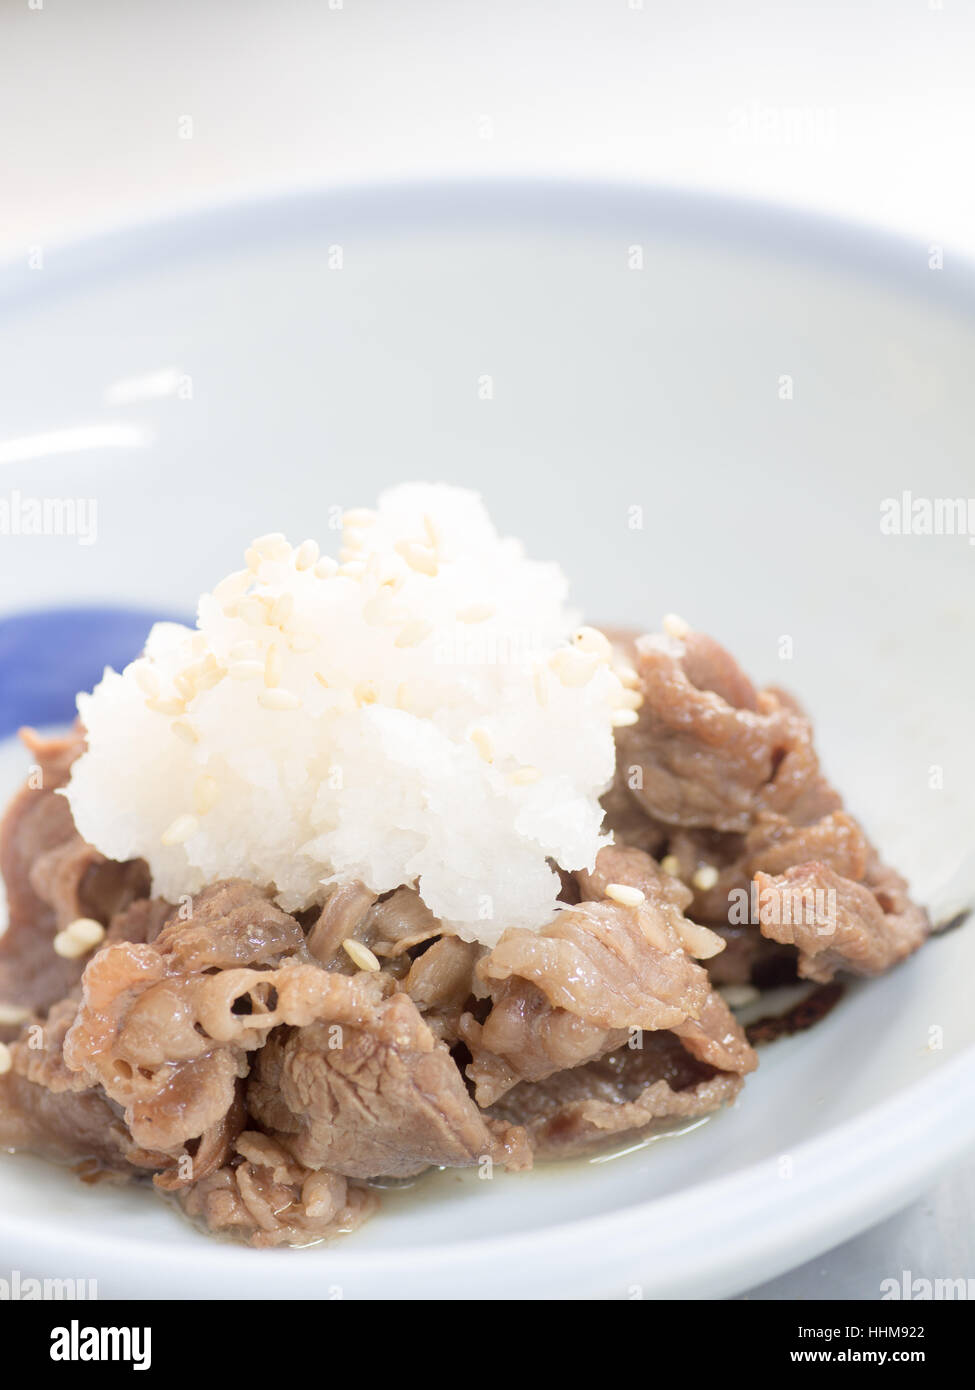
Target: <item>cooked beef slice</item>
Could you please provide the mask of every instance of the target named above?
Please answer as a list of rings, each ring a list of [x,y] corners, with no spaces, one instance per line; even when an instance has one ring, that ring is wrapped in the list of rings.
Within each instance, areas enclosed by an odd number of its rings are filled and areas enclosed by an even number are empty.
[[[640,1047],[625,1046],[575,1069],[561,1071],[538,1083],[520,1083],[491,1108],[490,1114],[503,1121],[524,1127],[537,1157],[545,1159],[568,1158],[599,1150],[614,1142],[631,1141],[673,1128],[677,1123],[707,1115],[735,1098],[744,1082],[742,1076],[718,1071],[692,1057],[671,1032],[655,1032],[637,1037]]]
[[[232,1160],[177,1195],[186,1214],[210,1232],[234,1237],[256,1247],[309,1244],[354,1230],[378,1208],[378,1194],[348,1183],[344,1177],[330,1172],[306,1169],[278,1144],[265,1135],[249,1129],[238,1136]]]
[[[491,1105],[520,1081],[538,1082],[559,1071],[579,1067],[619,1047],[639,1031],[681,1030],[688,1050],[707,1053],[735,1072],[751,1070],[756,1060],[732,1014],[711,988],[707,972],[687,954],[685,935],[713,938],[713,934],[684,920],[677,904],[687,895],[640,851],[613,849],[601,851],[594,875],[579,875],[584,892],[599,891],[601,878],[643,887],[647,897],[639,907],[624,907],[612,901],[588,902],[564,910],[541,932],[511,929],[477,965],[474,975],[491,998],[491,1010],[482,1022],[469,1015],[463,1021],[462,1036],[473,1057],[467,1070],[480,1105]]]
[[[384,986],[375,975],[352,978],[324,970],[308,956],[300,926],[251,885],[229,880],[197,895],[189,919],[172,918],[151,944],[125,941],[103,947],[85,968],[77,1017],[65,1037],[65,1062],[120,1106],[136,1143],[173,1155],[220,1123],[234,1102],[238,1082],[249,1071],[249,1057],[280,1024],[303,1024],[324,1016],[349,1024],[365,1018]]]
[[[493,1133],[471,1099],[448,1049],[431,1034],[408,995],[398,992],[377,1005],[371,1018],[362,1026],[337,1028],[323,1020],[273,1036],[257,1057],[247,1092],[249,1112],[307,1169],[325,1168],[355,1178],[412,1176],[431,1166],[471,1166],[487,1158],[504,1163],[508,1157],[501,1139]]]
[[[0,872],[5,882],[8,904],[8,927],[0,938],[0,1003],[14,1004],[41,1014],[70,991],[80,977],[84,962],[59,956],[52,945],[55,934],[78,917],[91,917],[106,925],[112,916],[149,891],[148,871],[141,861],[117,865],[90,847],[77,835],[67,801],[57,792],[69,779],[71,765],[84,749],[84,736],[79,730],[64,738],[46,739],[28,729],[20,735],[40,772],[39,786],[32,777],[12,801],[0,824]]]
[[[721,931],[731,947],[708,962],[715,983],[772,983],[782,977],[782,951],[799,946],[799,973],[808,975],[813,955],[821,959],[815,969],[831,972],[841,965],[862,972],[864,960],[887,960],[886,968],[920,945],[929,930],[927,915],[910,901],[904,881],[882,862],[857,821],[844,811],[841,798],[820,771],[808,720],[794,698],[779,689],[756,690],[727,653],[705,635],[692,632],[684,636],[617,637],[639,673],[644,700],[637,725],[619,730],[617,775],[607,805],[607,822],[620,845],[649,849],[691,887],[692,899],[683,909],[690,918]],[[749,890],[757,875],[777,876],[809,864],[824,865],[844,881],[860,884],[881,903],[881,923],[870,926],[868,917],[848,915],[846,935],[829,949],[806,933],[794,941],[771,931],[764,920],[745,926],[733,906],[749,901]],[[634,810],[644,813],[645,825],[634,818]],[[763,946],[762,935],[781,946]]]
[[[890,869],[874,860],[862,884],[842,876],[827,864],[813,861],[789,868],[775,876],[760,872],[755,876],[762,933],[777,941],[799,947],[799,975],[823,983],[830,981],[839,967],[864,975],[880,974],[917,949],[929,931],[926,915],[910,901],[904,881]]]
[[[656,634],[637,638],[633,651],[643,702],[637,724],[617,730],[618,758],[631,794],[651,818],[672,825],[744,832],[760,811],[787,812],[817,768],[809,721],[772,690],[756,692],[729,654],[704,634],[691,633],[684,639]]]
[[[450,936],[444,936],[435,941],[412,962],[402,987],[417,1006],[425,1022],[436,1037],[449,1043],[456,1041],[460,1034],[460,1019],[471,999],[473,969],[482,951],[478,945]]]

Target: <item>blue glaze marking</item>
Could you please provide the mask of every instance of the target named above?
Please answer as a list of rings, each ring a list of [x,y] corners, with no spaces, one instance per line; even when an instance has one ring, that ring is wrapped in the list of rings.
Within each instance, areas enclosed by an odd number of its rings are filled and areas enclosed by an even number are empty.
[[[90,690],[101,678],[106,665],[120,670],[140,653],[151,625],[157,621],[186,621],[186,617],[108,606],[42,610],[0,618],[0,738],[10,737],[24,724],[39,726],[70,722],[75,716],[75,694]]]

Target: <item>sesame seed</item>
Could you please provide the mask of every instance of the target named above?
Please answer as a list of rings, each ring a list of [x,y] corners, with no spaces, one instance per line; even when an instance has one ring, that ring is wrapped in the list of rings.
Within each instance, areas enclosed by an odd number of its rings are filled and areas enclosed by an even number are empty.
[[[667,854],[660,862],[661,869],[667,874],[673,877],[680,878],[680,862],[677,856],[673,854]]]
[[[723,937],[709,929],[683,918],[679,925],[679,932],[684,945],[689,954],[698,959],[710,959],[725,949],[726,943]]]
[[[258,660],[244,660],[232,663],[227,671],[228,677],[234,680],[241,681],[253,679],[265,675],[265,664]]]
[[[173,717],[184,714],[186,710],[185,700],[173,698],[146,699],[146,707],[154,712]]]
[[[0,1026],[16,1026],[21,1024],[31,1017],[31,1010],[17,1005],[0,1003]]]
[[[213,598],[222,607],[229,604],[233,604],[243,597],[254,577],[249,568],[231,574],[217,584],[213,591]]]
[[[354,964],[364,971],[375,972],[381,970],[381,963],[375,954],[366,946],[353,938],[348,938],[343,941],[343,948]]]
[[[147,664],[143,662],[137,662],[133,667],[134,679],[144,695],[151,699],[159,697],[161,688],[158,677],[153,669]]]
[[[745,1007],[755,1002],[761,997],[759,989],[749,984],[730,984],[717,987],[718,991],[730,1009],[737,1009]]]
[[[272,688],[279,685],[282,672],[282,657],[279,647],[275,644],[271,644],[267,652],[264,668],[264,683],[266,688]]]
[[[161,843],[166,846],[173,846],[184,842],[198,830],[199,826],[196,816],[184,814],[177,817],[162,834]]]
[[[197,779],[193,792],[193,798],[194,810],[199,817],[208,813],[216,804],[219,798],[219,786],[216,780],[208,774],[204,774]]]
[[[550,664],[562,684],[568,688],[580,688],[586,685],[595,673],[599,663],[598,658],[590,653],[572,648],[561,648],[553,654]]]
[[[196,686],[193,680],[182,672],[176,675],[173,679],[173,683],[178,693],[183,699],[188,701],[193,699],[196,693]]]
[[[255,595],[251,595],[241,601],[238,606],[238,616],[247,624],[257,626],[262,626],[266,624],[268,619],[268,605],[264,599]]]
[[[573,641],[577,649],[595,656],[602,660],[609,660],[612,650],[610,642],[602,632],[590,626],[584,626],[577,630],[573,636]]]
[[[708,891],[717,884],[719,877],[717,868],[712,865],[706,864],[696,869],[692,876],[691,883],[697,890]]]
[[[332,577],[337,573],[338,567],[337,563],[334,558],[327,556],[321,558],[314,566],[314,573],[317,578],[322,579],[327,579]]]
[[[630,665],[624,664],[619,666],[613,667],[618,678],[625,687],[632,688],[636,687],[640,685],[640,678],[638,672]]]
[[[294,609],[294,596],[289,592],[284,592],[277,597],[271,605],[269,613],[269,623],[274,626],[282,626],[292,614]]]
[[[197,733],[191,724],[186,719],[177,719],[172,722],[171,727],[173,734],[189,745],[194,745],[199,741]]]
[[[611,883],[606,886],[605,893],[606,897],[623,906],[632,907],[638,906],[645,901],[645,895],[643,891],[633,886],[616,883]]]
[[[53,944],[56,953],[65,958],[72,959],[87,954],[103,941],[105,934],[105,928],[100,922],[90,918],[80,918],[75,920],[55,936]]]
[[[459,622],[471,624],[482,622],[494,617],[496,610],[493,605],[485,603],[474,603],[458,611],[456,615]]]
[[[541,774],[537,767],[527,765],[516,769],[511,772],[508,777],[508,781],[514,785],[519,786],[529,785],[535,783],[540,780]]]
[[[8,1073],[12,1067],[12,1055],[8,1046],[4,1043],[0,1043],[0,1075]]]
[[[252,543],[252,547],[263,558],[274,560],[282,560],[288,558],[291,553],[291,548],[283,533],[269,533],[255,539]]]
[[[216,669],[207,671],[199,675],[195,679],[195,693],[198,694],[214,687],[221,681],[227,673],[225,669],[221,667],[217,667]]]
[[[343,515],[343,526],[362,527],[374,525],[377,519],[377,515],[374,511],[364,508],[354,508],[346,511]]]
[[[624,688],[619,698],[619,707],[638,710],[642,707],[645,701],[641,691]]]
[[[303,571],[315,566],[319,560],[320,552],[318,543],[312,539],[308,539],[300,544],[295,553],[295,566],[298,571]]]
[[[409,710],[411,706],[411,693],[410,688],[406,682],[401,682],[397,687],[395,700],[397,709],[405,710]]]
[[[617,728],[631,726],[639,722],[639,716],[636,710],[621,708],[614,711],[609,719],[612,726]]]
[[[355,685],[353,692],[356,705],[360,707],[377,703],[380,696],[375,682],[371,680],[366,680]]]
[[[250,573],[256,575],[260,567],[262,556],[258,550],[251,546],[246,549],[244,556],[245,563]]]
[[[298,695],[286,689],[276,688],[262,690],[258,696],[259,703],[264,707],[270,710],[296,710],[301,707],[302,701]]]
[[[316,681],[324,688],[329,689],[329,683],[325,676],[319,671],[315,671],[314,674]]]
[[[435,576],[439,573],[436,556],[429,547],[413,541],[404,541],[397,544],[396,549],[414,571],[430,576]]]
[[[479,727],[472,730],[469,737],[483,760],[488,763],[493,762],[494,752],[493,745],[489,735],[485,729]]]
[[[422,620],[416,620],[407,623],[401,628],[394,641],[394,645],[399,648],[413,647],[419,645],[434,631],[431,624]]]
[[[688,623],[678,615],[669,612],[663,617],[662,625],[664,632],[675,638],[682,639],[689,635],[692,629]]]

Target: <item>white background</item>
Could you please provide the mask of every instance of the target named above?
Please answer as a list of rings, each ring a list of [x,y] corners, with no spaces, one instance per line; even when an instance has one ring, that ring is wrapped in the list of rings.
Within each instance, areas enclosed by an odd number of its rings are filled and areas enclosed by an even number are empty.
[[[975,4],[962,0],[822,0],[817,3],[626,0],[191,0],[1,0],[0,5],[0,258],[19,259],[92,229],[258,189],[449,175],[535,174],[592,175],[716,190],[772,200],[894,229],[953,254],[975,255],[975,181],[972,176]],[[873,1232],[760,1291],[761,1296],[876,1298],[881,1280],[904,1269],[941,1278],[975,1274],[971,1217],[974,1166]]]

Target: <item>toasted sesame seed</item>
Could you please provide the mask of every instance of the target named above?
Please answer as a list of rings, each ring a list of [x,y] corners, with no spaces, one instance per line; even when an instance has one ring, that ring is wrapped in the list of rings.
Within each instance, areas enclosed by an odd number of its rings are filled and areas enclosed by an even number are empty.
[[[214,687],[222,681],[227,673],[225,668],[217,667],[216,669],[207,671],[199,675],[195,679],[195,692],[198,694]]]
[[[438,572],[438,566],[435,553],[429,547],[414,541],[403,541],[396,544],[396,550],[401,555],[412,570],[430,576],[436,576]]]
[[[268,618],[268,605],[265,599],[255,595],[251,595],[240,601],[238,608],[238,616],[246,623],[256,626],[266,625]]]
[[[644,697],[641,691],[624,688],[619,698],[619,708],[626,708],[635,710],[639,710],[645,702]]]
[[[362,527],[374,525],[378,517],[376,512],[366,508],[353,508],[343,512],[343,527]]]
[[[693,874],[691,881],[695,888],[702,891],[708,891],[717,884],[719,877],[718,869],[708,863],[697,868]]]
[[[197,780],[194,786],[193,795],[194,810],[198,816],[206,815],[216,804],[219,798],[219,785],[213,777],[207,774],[202,774]]]
[[[620,708],[613,712],[610,718],[610,722],[612,726],[617,728],[631,726],[639,722],[639,716],[636,710]]]
[[[472,624],[478,623],[491,619],[497,611],[493,605],[486,603],[474,603],[462,609],[458,610],[456,615],[458,620],[463,623]]]
[[[633,886],[616,883],[611,883],[606,886],[605,893],[606,897],[623,906],[632,907],[638,906],[645,901],[645,895],[643,891]]]
[[[250,640],[243,640],[230,648],[228,655],[231,662],[254,660],[258,658],[259,648],[257,642]]]
[[[730,1009],[737,1009],[745,1007],[755,1002],[761,997],[760,992],[756,987],[749,984],[729,984],[720,986],[717,991],[722,997]]]
[[[268,647],[264,668],[264,683],[266,688],[273,688],[280,684],[283,663],[279,647],[273,643]]]
[[[172,717],[184,714],[186,710],[185,700],[173,698],[146,699],[146,707],[153,711]]]
[[[660,864],[661,869],[667,874],[673,877],[680,878],[680,862],[677,856],[673,854],[668,854],[661,859]]]
[[[232,663],[227,670],[228,677],[234,680],[243,681],[263,676],[265,672],[265,664],[259,660],[243,660]]]
[[[550,665],[562,684],[568,688],[580,688],[586,685],[595,673],[599,663],[598,658],[591,653],[571,648],[561,648],[554,653],[550,661]]]
[[[194,815],[184,814],[177,817],[162,834],[161,841],[163,845],[172,846],[182,843],[195,833],[199,829],[198,819]]]
[[[625,664],[614,667],[615,672],[620,681],[625,687],[632,688],[636,687],[640,685],[640,677],[638,673],[631,665]]]
[[[521,786],[529,785],[537,782],[541,777],[541,772],[537,767],[526,765],[513,770],[508,777],[508,781],[514,785]]]
[[[151,666],[144,662],[136,662],[133,668],[134,679],[144,695],[151,699],[159,697],[161,688],[158,676]]]
[[[17,1005],[0,1003],[0,1026],[16,1026],[21,1024],[31,1017],[31,1010]]]
[[[12,1055],[8,1046],[4,1043],[0,1043],[0,1075],[8,1073],[12,1067]]]
[[[688,953],[697,959],[710,959],[725,949],[726,944],[725,939],[715,932],[707,928],[683,918],[679,924],[679,934]]]
[[[677,614],[669,613],[663,617],[662,625],[664,632],[675,638],[684,639],[692,630],[689,624]]]
[[[405,648],[417,646],[425,640],[433,631],[433,627],[430,623],[423,620],[414,620],[404,625],[395,638],[394,645],[399,648]]]
[[[494,753],[493,744],[489,734],[485,729],[479,727],[472,730],[469,737],[483,760],[488,763],[493,762]]]
[[[286,689],[276,688],[262,690],[258,696],[258,700],[261,705],[270,710],[296,710],[301,707],[302,701],[298,695]]]
[[[396,707],[402,710],[409,710],[411,706],[411,690],[406,682],[402,682],[397,686],[395,701]]]
[[[282,626],[294,612],[294,595],[289,592],[284,592],[277,597],[271,605],[269,612],[269,623],[274,626]]]
[[[288,558],[291,552],[291,548],[284,534],[277,532],[264,535],[255,539],[252,543],[252,547],[263,558],[274,560],[280,560]]]
[[[77,918],[56,935],[53,944],[56,953],[65,958],[76,958],[88,953],[103,941],[105,936],[105,928],[100,922],[90,918]]]
[[[375,972],[381,970],[381,963],[375,954],[366,946],[353,938],[348,938],[343,941],[343,948],[354,964],[364,971]]]
[[[184,672],[180,672],[173,679],[174,686],[180,696],[187,701],[192,700],[196,694],[196,683]]]
[[[259,570],[262,558],[260,552],[252,546],[245,550],[244,557],[245,563],[248,569],[252,574],[256,575]]]
[[[294,560],[297,571],[303,571],[313,567],[317,564],[320,556],[319,544],[311,538],[301,543],[296,550]]]
[[[599,630],[590,626],[583,626],[576,631],[573,636],[573,641],[577,649],[595,656],[602,660],[609,660],[612,652],[612,648],[608,638]]]
[[[317,682],[324,688],[329,689],[329,683],[325,676],[319,671],[315,671],[314,676]]]
[[[243,597],[254,577],[250,569],[246,569],[231,574],[217,584],[213,591],[213,598],[222,607],[228,604],[233,604]]]
[[[314,566],[314,573],[317,578],[322,579],[327,579],[332,577],[337,573],[338,567],[336,560],[333,557],[327,556],[321,558]]]
[[[357,683],[354,688],[353,695],[356,704],[359,708],[377,703],[379,698],[379,693],[375,681],[367,680]]]
[[[178,719],[173,721],[170,727],[173,734],[189,745],[194,745],[199,741],[197,733],[191,724],[185,719]]]

